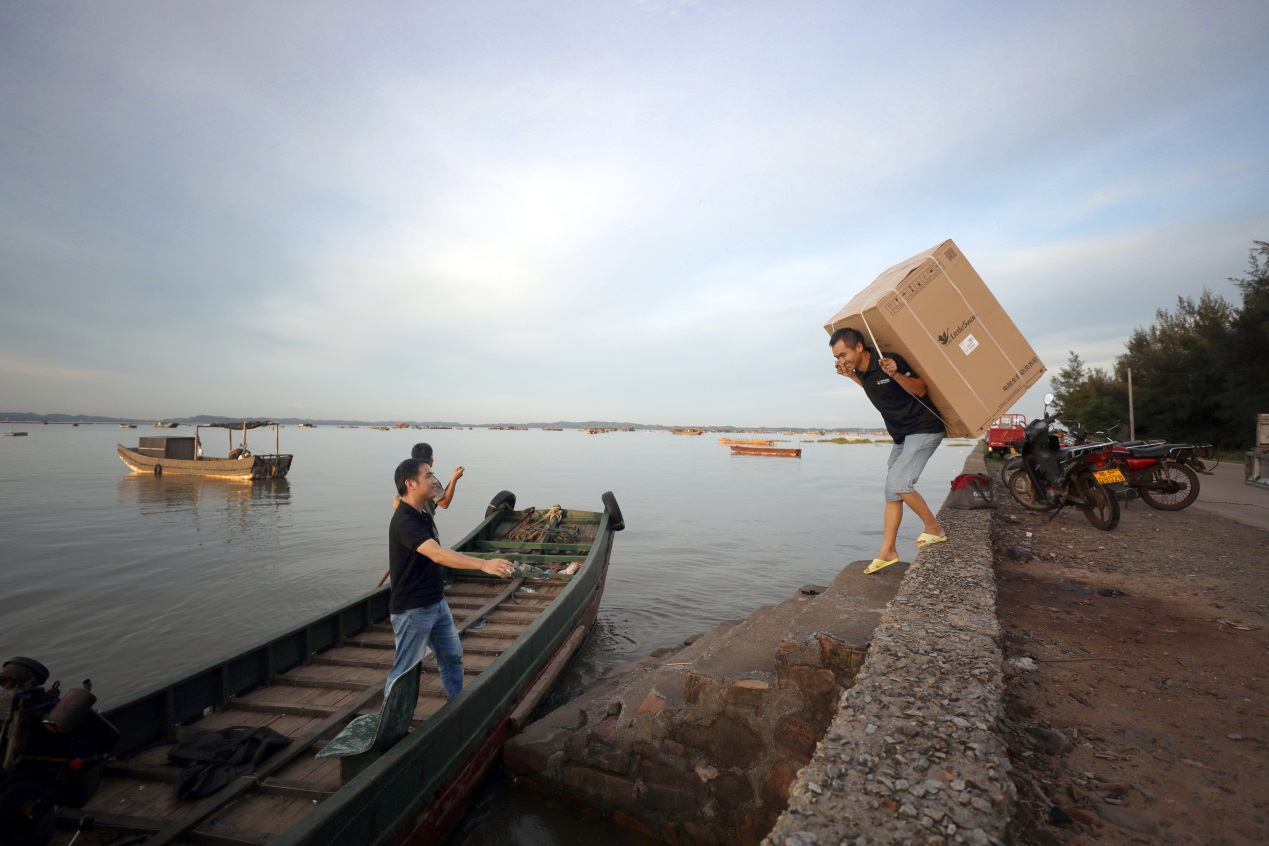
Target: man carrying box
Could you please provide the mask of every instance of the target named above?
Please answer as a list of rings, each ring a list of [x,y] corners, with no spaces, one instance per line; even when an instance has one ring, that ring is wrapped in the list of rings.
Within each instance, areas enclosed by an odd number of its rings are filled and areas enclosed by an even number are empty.
[[[896,544],[905,502],[924,523],[924,528],[915,545],[919,548],[947,540],[944,532],[925,500],[914,487],[926,463],[946,434],[944,424],[922,399],[929,392],[925,381],[911,371],[906,361],[900,356],[881,357],[865,343],[863,335],[855,329],[843,327],[832,332],[830,346],[835,358],[837,372],[850,378],[861,385],[872,404],[880,412],[894,443],[888,462],[882,546],[878,555],[864,571],[872,573],[899,561]]]

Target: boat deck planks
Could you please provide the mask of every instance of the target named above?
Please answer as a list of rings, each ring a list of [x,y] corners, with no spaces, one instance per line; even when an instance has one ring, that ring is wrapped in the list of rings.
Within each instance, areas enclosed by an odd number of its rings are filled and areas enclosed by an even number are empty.
[[[312,813],[315,803],[341,788],[339,759],[319,759],[314,756],[354,715],[377,712],[395,647],[391,626],[382,620],[369,622],[354,633],[259,686],[228,698],[224,706],[209,709],[191,724],[214,730],[237,726],[266,726],[294,740],[291,746],[266,760],[251,779],[242,779],[208,798],[179,801],[175,798],[181,770],[166,764],[175,729],[171,729],[167,742],[154,743],[107,767],[97,791],[83,809],[62,809],[53,843],[65,846],[75,837],[74,822],[86,814],[95,817],[94,828],[77,834],[76,845],[105,844],[138,834],[154,834],[153,842],[229,844],[265,843]],[[523,577],[511,582],[455,571],[446,596],[460,629],[467,685],[502,656],[568,586],[568,579]],[[598,530],[598,515],[564,520],[582,530],[570,544],[521,544],[507,539],[520,517],[513,512],[489,534],[496,540],[481,541],[480,551],[492,557],[522,554],[540,561],[550,556],[584,561]],[[447,701],[433,655],[428,651],[410,730],[424,725]],[[179,823],[188,822],[191,814],[202,818],[182,834]],[[471,628],[483,618],[487,622],[478,629]]]

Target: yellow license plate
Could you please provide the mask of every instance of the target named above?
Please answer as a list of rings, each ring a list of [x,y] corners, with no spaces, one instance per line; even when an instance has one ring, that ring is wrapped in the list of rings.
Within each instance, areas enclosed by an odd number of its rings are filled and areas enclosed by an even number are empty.
[[[1099,483],[1104,484],[1122,483],[1126,481],[1124,474],[1117,468],[1094,471],[1095,477]]]

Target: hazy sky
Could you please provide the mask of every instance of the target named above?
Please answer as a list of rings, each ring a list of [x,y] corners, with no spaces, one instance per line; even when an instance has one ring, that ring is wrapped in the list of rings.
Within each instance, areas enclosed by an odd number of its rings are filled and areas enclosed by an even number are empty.
[[[853,426],[879,422],[860,390],[834,373],[822,324],[882,270],[949,237],[956,241],[1054,372],[1073,348],[1091,363],[1109,365],[1133,329],[1206,287],[1233,300],[1253,239],[1269,240],[1269,4],[1258,2],[875,3],[819,2],[165,2],[53,3],[13,0],[0,10],[0,410],[164,417],[199,414],[484,421],[599,419],[670,423]],[[1034,389],[1021,410],[1039,411]]]

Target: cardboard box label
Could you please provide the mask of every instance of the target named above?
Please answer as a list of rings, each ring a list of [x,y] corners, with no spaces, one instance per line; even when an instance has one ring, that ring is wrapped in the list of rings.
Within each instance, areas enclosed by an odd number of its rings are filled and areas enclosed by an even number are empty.
[[[1002,392],[1007,392],[1012,387],[1025,379],[1026,375],[1031,369],[1040,364],[1039,356],[1034,356],[1025,364],[1024,364],[1014,376],[1002,386]],[[1016,390],[1009,398],[1012,399],[1015,394],[1021,392]],[[1028,386],[1032,383],[1028,382],[1024,387]]]
[[[978,343],[972,334],[959,344],[959,346],[963,353],[968,356],[972,351],[978,347]]]
[[[910,302],[933,281],[942,275],[942,270],[937,264],[931,263],[926,269],[901,287],[899,293],[905,302]]]

